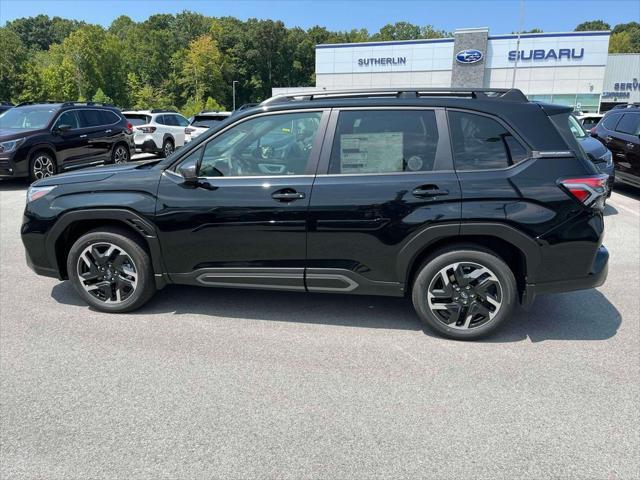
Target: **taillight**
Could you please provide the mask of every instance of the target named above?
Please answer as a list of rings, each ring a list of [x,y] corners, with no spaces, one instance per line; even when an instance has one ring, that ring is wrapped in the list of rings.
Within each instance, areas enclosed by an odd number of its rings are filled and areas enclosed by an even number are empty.
[[[188,127],[186,128],[185,129],[185,134],[190,134],[196,131],[194,128],[190,128]]]
[[[572,196],[585,205],[591,205],[599,198],[605,195],[606,189],[607,175],[602,174],[593,176],[572,178],[565,178],[558,181]]]
[[[138,129],[144,133],[151,133],[155,132],[156,128],[157,127],[149,126],[145,126],[143,127],[138,127]]]
[[[128,132],[129,133],[133,132],[133,125],[129,122],[126,124],[126,128]]]

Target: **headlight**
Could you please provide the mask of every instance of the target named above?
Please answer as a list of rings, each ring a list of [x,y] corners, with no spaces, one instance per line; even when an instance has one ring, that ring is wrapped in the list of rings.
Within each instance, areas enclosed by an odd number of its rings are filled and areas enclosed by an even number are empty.
[[[24,142],[25,138],[21,138],[19,139],[2,142],[0,144],[0,154],[13,152],[20,144]]]
[[[605,161],[607,166],[611,166],[612,162],[613,162],[612,157],[612,152],[609,150],[607,150],[605,154],[604,154],[599,158],[604,161]]]
[[[31,202],[36,200],[44,196],[57,187],[55,186],[46,186],[40,187],[34,186],[30,186],[27,191],[27,202]]]

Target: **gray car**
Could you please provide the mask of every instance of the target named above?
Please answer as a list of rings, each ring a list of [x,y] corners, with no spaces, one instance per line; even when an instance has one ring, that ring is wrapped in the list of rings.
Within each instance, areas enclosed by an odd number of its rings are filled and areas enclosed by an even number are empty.
[[[598,140],[589,134],[575,117],[571,115],[570,122],[571,130],[583,149],[600,172],[608,175],[607,186],[607,196],[610,197],[615,177],[615,172],[612,155],[611,151]]]

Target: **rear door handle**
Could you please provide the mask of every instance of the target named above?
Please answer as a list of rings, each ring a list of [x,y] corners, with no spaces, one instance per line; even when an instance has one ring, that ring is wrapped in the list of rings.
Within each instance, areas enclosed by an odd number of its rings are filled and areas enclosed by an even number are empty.
[[[281,202],[289,202],[300,199],[304,199],[306,197],[305,193],[301,192],[297,192],[296,190],[292,189],[281,189],[271,194],[272,198]]]
[[[113,131],[110,129],[108,130],[106,130],[105,133],[110,133]]]
[[[625,145],[629,148],[634,148],[635,144],[631,142],[630,142]]]
[[[613,141],[613,137],[609,136],[605,137],[605,139],[607,142],[611,142]]]
[[[445,189],[440,189],[435,185],[423,185],[415,188],[412,192],[413,195],[420,198],[427,197],[431,197],[444,196],[449,195],[449,191]]]
[[[83,134],[82,136],[81,134],[79,138],[86,138],[87,136],[87,134]]]

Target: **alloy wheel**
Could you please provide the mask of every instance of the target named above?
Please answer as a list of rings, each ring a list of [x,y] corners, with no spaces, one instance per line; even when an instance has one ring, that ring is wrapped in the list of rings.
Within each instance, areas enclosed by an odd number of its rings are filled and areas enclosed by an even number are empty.
[[[165,156],[168,156],[172,154],[174,150],[173,144],[171,142],[167,142],[165,143],[164,152]]]
[[[473,329],[485,324],[495,317],[502,305],[503,289],[496,275],[488,268],[477,263],[469,262],[457,262],[449,265],[439,270],[430,283],[427,292],[428,307],[437,319],[448,327],[462,330]]]
[[[129,160],[129,154],[128,150],[124,147],[122,146],[118,146],[115,151],[114,154],[114,163],[118,164],[125,163]]]
[[[91,296],[105,303],[122,303],[132,296],[136,289],[138,277],[138,271],[130,255],[119,246],[106,242],[92,244],[85,248],[79,257],[77,267],[77,274],[81,285]]]
[[[36,179],[40,179],[50,177],[55,174],[55,168],[53,162],[51,158],[45,155],[39,155],[34,159],[33,164],[33,177]]]

